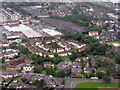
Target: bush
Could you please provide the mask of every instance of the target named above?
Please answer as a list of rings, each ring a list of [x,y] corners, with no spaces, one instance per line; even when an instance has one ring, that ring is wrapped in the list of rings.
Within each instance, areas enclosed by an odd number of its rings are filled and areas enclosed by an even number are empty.
[[[73,78],[82,78],[84,76],[80,74],[77,75],[73,76]]]
[[[103,80],[107,83],[110,83],[111,79],[109,76],[103,76]]]

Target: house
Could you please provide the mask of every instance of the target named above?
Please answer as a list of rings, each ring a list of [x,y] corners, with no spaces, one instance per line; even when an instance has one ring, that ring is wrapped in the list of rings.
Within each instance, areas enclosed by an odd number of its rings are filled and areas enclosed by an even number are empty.
[[[40,46],[39,45],[43,46],[45,45],[41,43],[43,42],[36,42],[36,46]]]
[[[71,49],[68,51],[72,53],[73,52],[77,52],[77,50],[75,49]]]
[[[89,31],[89,36],[94,36],[98,35],[98,31]]]
[[[59,52],[58,55],[61,56],[67,56],[68,55],[67,52],[66,52],[62,51],[64,52]]]
[[[82,49],[84,47],[86,47],[86,44],[81,43],[77,43],[75,46],[79,49],[79,48]]]
[[[120,64],[116,64],[115,67],[116,72],[119,73],[120,73]]]
[[[80,63],[78,62],[73,62],[72,67],[80,68],[78,67],[80,67]]]
[[[64,48],[67,47],[67,44],[62,42],[58,42],[58,45]]]
[[[16,66],[12,65],[8,65],[5,67],[5,71],[6,70],[18,71],[19,69],[21,69]]]
[[[19,88],[23,89],[36,88],[35,86],[31,86],[22,82],[20,82],[14,81],[10,83],[9,86],[13,86],[11,87],[18,89],[18,88],[21,89]]]
[[[43,48],[44,46],[45,45],[41,43],[41,44],[35,46],[39,46],[39,48]]]
[[[0,48],[1,46],[5,47],[9,47],[9,43],[7,42],[0,42]]]
[[[33,60],[32,60],[27,56],[24,54],[20,54],[20,55],[17,60],[19,61],[23,61],[21,60],[26,61],[24,62],[30,64],[33,63]]]
[[[13,57],[18,56],[18,54],[20,51],[16,49],[4,49],[6,50],[2,50],[2,55],[7,58],[15,58]]]
[[[49,40],[46,40],[45,43],[47,44],[49,44],[53,41]]]
[[[88,74],[92,73],[95,69],[96,68],[84,68],[84,72],[87,74]]]
[[[86,46],[86,44],[76,42],[69,40],[68,39],[68,43],[72,45],[78,49]]]
[[[49,48],[50,51],[55,53],[56,51],[57,50],[53,48]]]
[[[67,51],[68,55],[72,55],[72,53],[68,51],[68,53]]]
[[[47,56],[51,58],[55,57],[54,56],[54,54],[50,52],[45,52],[44,55],[44,57],[48,57]]]
[[[35,65],[29,64],[23,64],[19,66],[22,68],[22,72],[29,72],[33,70],[34,66]]]
[[[72,68],[71,69],[71,73],[74,75],[80,74],[81,73],[81,69],[79,68],[74,67]]]
[[[76,59],[76,62],[81,62],[81,60],[84,60],[84,62],[88,60],[86,59],[89,59],[89,57],[80,57]]]
[[[67,60],[60,62],[57,67],[58,67],[59,70],[69,70],[70,69],[72,65],[72,61],[68,59]]]
[[[2,78],[6,78],[6,79],[10,78],[14,76],[14,74],[10,73],[2,73]]]
[[[64,48],[57,48],[57,53],[62,52],[64,52]]]
[[[65,49],[67,51],[68,51],[72,48],[70,46],[66,46]]]
[[[25,46],[26,46],[27,43],[25,42],[21,43],[20,44],[20,45]]]
[[[108,68],[99,68],[96,70],[102,72],[106,73],[107,69]]]
[[[57,88],[63,88],[64,84],[63,86],[63,79],[62,78],[58,78],[57,76],[57,78],[46,76],[45,75],[44,80],[46,85],[49,86]]]
[[[118,43],[113,43],[112,48],[113,51],[115,52],[119,52],[120,54],[120,44]]]
[[[43,52],[41,51],[37,51],[38,55],[43,56]]]
[[[50,50],[49,49],[48,47],[44,46],[41,48],[44,49],[46,51]]]
[[[44,68],[49,67],[55,67],[53,66],[55,65],[50,62],[43,62],[43,66]]]

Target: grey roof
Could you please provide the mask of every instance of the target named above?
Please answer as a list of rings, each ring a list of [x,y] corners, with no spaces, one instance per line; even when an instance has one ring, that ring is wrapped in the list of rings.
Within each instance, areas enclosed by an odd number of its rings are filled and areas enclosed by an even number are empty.
[[[79,68],[72,68],[71,71],[75,73],[80,72],[82,70]]]

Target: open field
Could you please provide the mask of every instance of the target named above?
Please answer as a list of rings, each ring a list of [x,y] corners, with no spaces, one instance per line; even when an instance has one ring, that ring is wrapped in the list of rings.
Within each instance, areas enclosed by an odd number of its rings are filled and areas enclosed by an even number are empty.
[[[116,42],[105,42],[109,45],[112,45],[114,43],[119,43],[120,45],[120,42],[114,41]]]
[[[75,90],[78,88],[94,88],[105,87],[120,87],[120,86],[118,86],[118,83],[111,83],[97,82],[82,82],[80,83],[75,86]],[[119,84],[120,84],[120,83],[119,82]]]

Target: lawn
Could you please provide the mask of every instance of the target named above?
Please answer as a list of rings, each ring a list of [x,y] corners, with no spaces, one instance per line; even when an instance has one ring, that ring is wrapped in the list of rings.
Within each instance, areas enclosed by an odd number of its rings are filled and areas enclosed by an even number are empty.
[[[116,42],[105,42],[109,45],[112,45],[114,43],[120,43],[120,42],[114,41]]]
[[[105,87],[118,87],[118,83],[112,83],[98,82],[82,82],[80,83],[75,86],[75,90],[78,88],[92,88]],[[120,83],[119,82],[119,84],[120,84]],[[120,87],[120,86],[119,85],[119,87]]]

